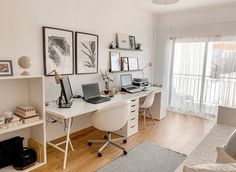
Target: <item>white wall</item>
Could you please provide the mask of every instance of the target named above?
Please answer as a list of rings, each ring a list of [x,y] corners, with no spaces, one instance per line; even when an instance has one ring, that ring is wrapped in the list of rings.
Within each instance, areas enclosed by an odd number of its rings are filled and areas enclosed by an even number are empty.
[[[30,56],[32,60],[32,66],[30,70],[31,74],[43,74],[43,57],[42,26],[48,26],[62,28],[77,31],[93,33],[99,35],[99,69],[108,70],[109,66],[109,51],[108,47],[110,42],[114,40],[116,33],[124,33],[136,36],[136,41],[142,43],[144,52],[121,52],[121,56],[131,56],[138,57],[141,68],[154,58],[154,29],[155,23],[154,16],[150,13],[136,9],[131,5],[124,1],[110,0],[19,0],[0,0],[0,45],[1,49],[0,54],[0,59],[9,59],[13,60],[14,71],[15,75],[20,73],[20,69],[17,65],[17,61],[20,56],[25,55]],[[81,83],[98,82],[102,83],[99,73],[89,75],[77,75],[71,76],[71,80],[74,93],[81,94]],[[59,97],[59,86],[55,84],[52,77],[46,79],[46,100],[53,100]],[[89,126],[88,116],[84,116],[79,119],[75,120],[73,131]],[[48,135],[51,139],[62,135],[63,131],[56,128],[50,128]],[[116,82],[115,84],[117,87],[119,75],[114,75]],[[151,77],[151,70],[146,72],[148,77]],[[138,77],[141,72],[137,72],[133,74]],[[104,85],[100,84],[102,88]],[[57,131],[56,133],[52,131]]]
[[[232,4],[229,6],[210,8],[204,8],[198,9],[179,12],[175,12],[161,15],[157,16],[156,21],[157,37],[156,60],[155,71],[155,75],[154,81],[159,84],[162,84],[164,88],[168,89],[168,80],[170,75],[169,70],[170,72],[171,56],[171,50],[170,37],[173,30],[179,35],[184,36],[191,36],[210,35],[212,36],[216,34],[236,34],[236,17],[235,13],[236,9],[236,4]]]

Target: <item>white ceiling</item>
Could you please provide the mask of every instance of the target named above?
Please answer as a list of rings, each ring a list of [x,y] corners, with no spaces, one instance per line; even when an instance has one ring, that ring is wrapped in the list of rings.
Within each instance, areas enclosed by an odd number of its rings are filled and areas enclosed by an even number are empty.
[[[131,2],[134,6],[134,4],[149,11],[156,13],[164,13],[174,11],[184,10],[189,9],[205,7],[218,6],[220,6],[230,4],[234,2],[236,2],[236,0],[180,0],[178,3],[170,5],[160,5],[154,4],[153,5],[152,0],[124,0],[127,2]]]

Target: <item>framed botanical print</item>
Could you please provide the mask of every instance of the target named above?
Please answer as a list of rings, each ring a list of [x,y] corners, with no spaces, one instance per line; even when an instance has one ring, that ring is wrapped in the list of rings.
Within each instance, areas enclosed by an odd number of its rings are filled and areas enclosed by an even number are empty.
[[[12,61],[10,60],[0,60],[0,76],[13,76],[13,74]]]
[[[128,62],[129,66],[129,70],[138,70],[139,68],[138,58],[133,57],[129,57]]]
[[[117,71],[121,71],[121,62],[120,53],[116,52],[110,52],[110,64],[111,70],[112,72]]]
[[[97,73],[98,71],[98,50],[99,40],[99,36],[94,34],[80,32],[76,32],[75,35],[76,59],[75,57],[76,70],[76,74],[86,74]]]
[[[128,57],[121,57],[121,70],[124,71],[128,71],[129,70]]]
[[[44,60],[44,71],[45,75],[50,76],[49,73],[54,70],[63,75],[72,74],[74,73],[74,57],[73,36],[73,31],[55,28],[47,27],[43,27],[43,40]]]

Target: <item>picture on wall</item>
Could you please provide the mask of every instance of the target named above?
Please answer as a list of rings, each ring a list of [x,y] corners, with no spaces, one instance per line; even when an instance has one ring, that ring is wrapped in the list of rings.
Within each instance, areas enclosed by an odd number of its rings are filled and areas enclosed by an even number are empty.
[[[129,57],[128,62],[129,66],[129,70],[138,70],[139,69],[138,58],[134,57]]]
[[[94,34],[78,32],[76,32],[75,35],[76,39],[75,44],[76,42],[76,59],[75,57],[76,63],[76,73],[79,74],[84,74],[97,73],[98,71],[98,52],[99,36]]]
[[[111,67],[111,71],[121,71],[121,62],[120,53],[116,52],[110,52],[110,57]]]
[[[135,36],[129,36],[130,43],[130,47],[131,49],[135,49],[136,47],[136,45]]]
[[[0,76],[12,76],[13,74],[12,61],[10,60],[0,60]]]
[[[73,31],[55,28],[47,27],[43,27],[43,34],[44,62],[44,71],[45,75],[50,76],[49,73],[54,70],[63,75],[72,74],[74,73],[74,66],[73,62],[74,56],[73,51],[74,53],[73,40]]]
[[[121,57],[121,70],[124,71],[128,71],[129,69],[128,61],[128,57]]]
[[[130,46],[130,42],[129,35],[124,34],[120,33],[118,33],[117,36],[117,42],[118,48],[125,49],[130,49],[131,47]]]

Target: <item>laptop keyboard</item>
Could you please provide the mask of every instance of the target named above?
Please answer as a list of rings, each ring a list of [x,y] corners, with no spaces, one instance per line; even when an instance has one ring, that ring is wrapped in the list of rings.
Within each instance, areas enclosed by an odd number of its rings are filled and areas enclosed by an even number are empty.
[[[126,89],[131,90],[137,89],[137,87],[129,87]]]

